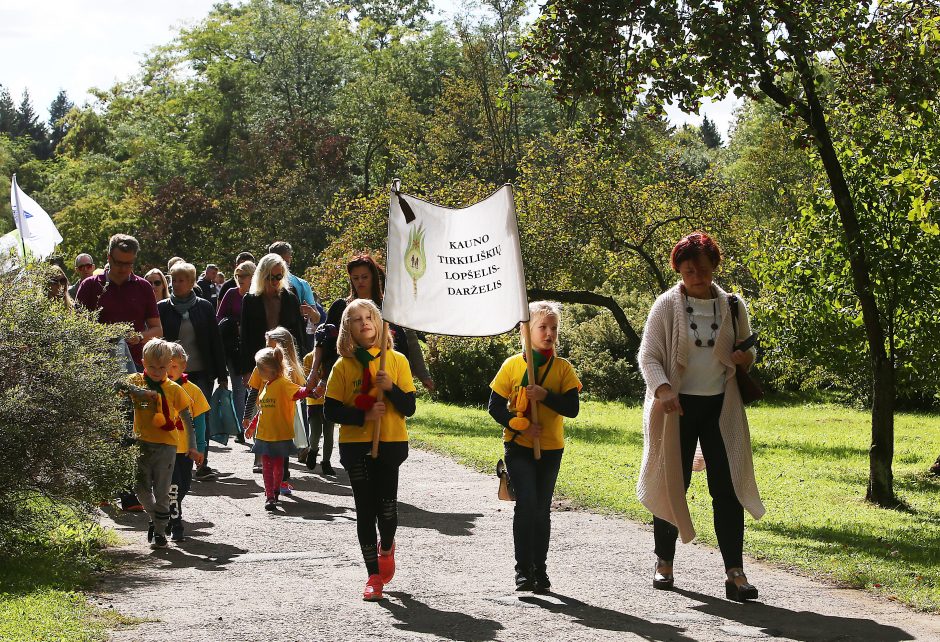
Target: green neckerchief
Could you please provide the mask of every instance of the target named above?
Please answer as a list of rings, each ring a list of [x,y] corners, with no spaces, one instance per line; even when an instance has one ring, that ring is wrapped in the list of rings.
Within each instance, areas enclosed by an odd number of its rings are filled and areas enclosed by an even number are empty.
[[[372,355],[367,349],[357,345],[354,352],[354,355],[357,360],[364,368],[368,368],[370,363],[378,357],[377,355]]]
[[[549,362],[553,362],[554,356],[553,350],[542,351],[538,350],[533,350],[532,353],[533,354],[534,370],[538,380],[538,370],[544,365]],[[526,387],[528,384],[528,368],[526,368],[521,381],[521,387]],[[547,369],[541,380],[543,383],[547,376],[548,371]]]

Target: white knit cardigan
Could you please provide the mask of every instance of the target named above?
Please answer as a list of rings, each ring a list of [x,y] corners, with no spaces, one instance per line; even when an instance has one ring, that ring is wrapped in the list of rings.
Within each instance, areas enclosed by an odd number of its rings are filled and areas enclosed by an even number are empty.
[[[654,393],[662,384],[669,384],[676,393],[680,390],[690,343],[688,333],[689,321],[683,294],[678,284],[658,298],[652,307],[645,326],[639,353],[639,365],[647,386],[644,407],[644,454],[637,487],[639,501],[656,516],[677,526],[683,543],[691,542],[696,536],[686,499],[681,464],[678,413],[665,414]],[[714,353],[726,369],[724,398],[719,423],[730,466],[732,481],[736,495],[742,506],[757,520],[765,513],[755,479],[748,423],[735,376],[735,365],[730,358],[735,339],[727,293],[715,284],[722,320],[715,340]],[[738,342],[750,336],[751,330],[745,302],[739,296]]]

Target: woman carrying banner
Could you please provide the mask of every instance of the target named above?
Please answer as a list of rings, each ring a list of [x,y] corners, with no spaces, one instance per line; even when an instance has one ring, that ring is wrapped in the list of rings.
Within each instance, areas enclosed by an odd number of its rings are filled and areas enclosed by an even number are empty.
[[[345,300],[339,299],[333,305],[351,302],[358,299],[369,299],[381,310],[384,296],[384,271],[369,253],[363,253],[353,257],[347,264],[347,272],[349,279],[350,291]],[[403,328],[394,324],[390,324],[395,350],[404,355],[408,361],[412,372],[420,380],[427,390],[433,391],[435,387],[426,366],[416,333],[412,330]]]
[[[356,509],[358,538],[369,577],[363,592],[363,599],[369,601],[381,600],[383,588],[393,577],[395,570],[395,536],[397,528],[397,503],[399,467],[408,457],[408,439],[405,418],[413,415],[416,407],[415,390],[409,364],[403,355],[391,349],[391,337],[386,337],[385,369],[379,369],[383,321],[376,305],[368,299],[358,299],[349,303],[343,313],[337,343],[340,359],[332,369],[327,385],[324,414],[326,420],[340,424],[339,439],[340,461],[349,474]],[[378,458],[372,458],[373,431],[379,427]],[[377,401],[379,390],[383,391],[386,401]]]
[[[644,455],[637,487],[638,499],[653,513],[655,549],[654,588],[669,589],[673,586],[673,563],[678,535],[687,543],[696,537],[684,492],[689,486],[696,443],[700,443],[707,466],[707,478],[714,511],[714,525],[727,576],[725,582],[727,598],[739,601],[756,599],[759,591],[748,582],[743,570],[744,508],[757,520],[764,512],[754,476],[751,445],[747,420],[735,376],[736,366],[750,367],[755,357],[755,349],[739,350],[734,347],[752,334],[745,304],[738,305],[737,336],[730,315],[729,295],[711,280],[721,258],[719,246],[707,235],[698,231],[681,239],[671,251],[671,266],[682,277],[678,284],[660,296],[653,305],[646,322],[638,362],[647,386],[644,408]]]
[[[489,413],[503,427],[505,460],[516,498],[513,526],[515,557],[515,584],[518,591],[547,592],[551,586],[546,565],[550,535],[550,516],[551,502],[564,448],[563,417],[575,418],[579,411],[579,395],[581,384],[571,364],[555,354],[562,307],[557,302],[539,301],[529,304],[529,322],[536,381],[529,382],[524,347],[522,352],[506,359],[490,385]],[[529,421],[530,404],[534,401],[540,404],[537,424]],[[535,437],[540,441],[541,457],[536,460],[533,447]]]

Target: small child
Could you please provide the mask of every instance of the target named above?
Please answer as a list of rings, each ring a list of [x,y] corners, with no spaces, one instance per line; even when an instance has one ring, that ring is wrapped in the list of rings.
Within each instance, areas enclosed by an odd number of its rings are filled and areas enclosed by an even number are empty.
[[[338,358],[337,343],[340,322],[346,301],[336,301],[329,309],[325,322],[318,326],[314,334],[314,350],[304,357],[303,363],[306,376],[308,426],[308,440],[309,448],[304,459],[308,469],[314,470],[319,452],[319,443],[321,435],[323,439],[323,455],[321,470],[324,475],[333,476],[335,472],[330,462],[334,441],[334,423],[326,421],[323,415],[323,407],[326,384],[330,371]]]
[[[340,461],[349,474],[357,516],[357,533],[368,576],[362,599],[369,601],[381,600],[384,586],[392,579],[395,571],[395,536],[397,528],[397,503],[399,468],[408,456],[408,438],[404,417],[413,416],[416,408],[415,389],[409,364],[404,355],[393,350],[391,333],[387,334],[385,370],[378,370],[382,321],[381,314],[373,302],[367,299],[358,299],[349,303],[342,316],[338,340],[338,351],[342,358],[333,366],[327,385],[324,413],[325,420],[340,423],[339,438]],[[376,422],[380,423],[379,457],[374,460],[370,454]],[[389,403],[376,401],[378,389],[383,390]]]
[[[513,525],[516,590],[546,593],[551,587],[546,564],[550,534],[550,507],[564,447],[563,417],[577,417],[581,385],[574,370],[568,361],[555,355],[561,312],[560,304],[553,302],[539,301],[530,303],[530,329],[536,382],[529,382],[524,351],[506,359],[490,385],[492,391],[489,402],[489,413],[504,429],[505,462],[516,497]],[[530,401],[539,402],[538,424],[529,421]],[[533,440],[536,436],[540,441],[541,459],[534,459]]]
[[[278,326],[265,333],[267,347],[272,348],[279,347],[282,352],[285,364],[285,376],[290,380],[300,386],[304,386],[303,368],[299,362],[293,336],[285,327]],[[258,396],[265,382],[256,367],[252,372],[247,386],[248,390],[242,424],[246,430],[255,413]],[[289,466],[289,457],[285,457],[283,465],[283,479],[280,485],[280,494],[288,496],[292,495],[293,487],[289,482],[290,477]],[[260,454],[255,454],[255,472],[262,472]]]
[[[246,438],[254,438],[253,452],[261,456],[263,478],[266,498],[265,510],[272,511],[276,509],[286,459],[297,449],[294,443],[294,421],[297,399],[303,396],[302,386],[286,378],[287,367],[281,347],[262,349],[255,354],[256,369],[264,384],[258,397],[259,417],[250,423],[246,431]]]
[[[180,343],[170,343],[172,357],[168,371],[168,377],[182,387],[192,401],[191,412],[193,416],[194,429],[197,449],[201,454],[207,449],[206,427],[206,416],[211,407],[201,389],[189,380],[184,372],[187,366],[188,356]],[[190,490],[193,471],[193,461],[187,454],[187,445],[182,438],[182,433],[178,432],[178,444],[175,464],[170,492],[170,511],[171,515],[166,532],[174,542],[184,541],[184,529],[182,523],[182,503]]]
[[[170,343],[159,339],[152,339],[143,348],[144,373],[131,374],[121,388],[130,394],[134,403],[134,430],[139,450],[135,490],[150,519],[148,541],[154,549],[167,547],[167,540],[164,534],[170,515],[169,496],[178,445],[177,419],[181,419],[184,430],[188,456],[199,464],[203,457],[196,448],[195,433],[190,409],[191,401],[182,387],[166,378],[172,355]]]

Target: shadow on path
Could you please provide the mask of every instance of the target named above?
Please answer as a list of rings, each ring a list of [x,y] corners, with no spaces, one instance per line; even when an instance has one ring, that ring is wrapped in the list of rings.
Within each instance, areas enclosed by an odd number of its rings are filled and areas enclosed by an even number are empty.
[[[572,617],[574,622],[588,628],[611,631],[629,632],[651,641],[662,642],[695,642],[695,639],[685,635],[685,629],[671,625],[652,622],[617,611],[588,604],[577,599],[556,593],[550,593],[543,596],[533,594],[519,597],[519,601],[535,605],[555,613],[559,613]]]
[[[413,505],[398,501],[399,526],[415,528],[435,529],[444,535],[459,536],[471,536],[477,518],[482,517],[483,513],[450,513],[444,512],[440,513],[424,510]]]
[[[881,642],[897,642],[916,639],[912,635],[895,626],[883,625],[868,619],[824,615],[810,611],[795,611],[758,602],[742,604],[684,589],[674,588],[674,592],[703,604],[689,607],[694,610],[748,626],[762,629],[767,635],[806,642],[827,639],[877,640]]]
[[[469,642],[484,642],[496,639],[495,634],[504,628],[499,622],[490,619],[480,618],[457,611],[446,611],[435,609],[413,598],[410,594],[403,592],[385,592],[385,596],[395,598],[398,602],[387,599],[377,603],[389,612],[398,622],[394,624],[395,628],[411,632],[435,635],[445,639]]]

